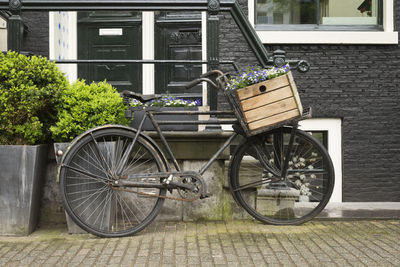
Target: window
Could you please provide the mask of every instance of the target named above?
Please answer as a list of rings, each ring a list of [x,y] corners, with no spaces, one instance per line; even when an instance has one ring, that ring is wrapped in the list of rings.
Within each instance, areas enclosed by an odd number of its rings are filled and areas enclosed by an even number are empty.
[[[311,119],[303,120],[299,122],[299,129],[303,130],[310,134],[322,143],[322,144],[327,150],[331,158],[334,167],[335,173],[335,183],[333,191],[330,202],[342,202],[342,123],[341,119],[335,118],[313,118]],[[223,130],[229,130],[233,131],[232,126],[230,125],[221,125]],[[237,147],[231,147],[231,156]]]
[[[393,12],[393,0],[277,0],[249,0],[249,18],[264,43],[337,43],[372,44],[398,44],[398,34],[394,30],[393,23],[394,19]]]
[[[279,26],[284,30],[286,25],[307,26],[314,30],[323,30],[325,26],[355,26],[373,29],[377,29],[382,23],[382,0],[354,0],[350,1],[346,0],[257,0],[256,5],[256,26]]]

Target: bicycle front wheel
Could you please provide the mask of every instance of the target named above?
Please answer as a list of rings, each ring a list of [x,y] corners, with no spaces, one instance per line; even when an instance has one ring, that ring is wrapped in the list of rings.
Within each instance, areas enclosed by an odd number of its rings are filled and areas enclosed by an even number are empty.
[[[166,170],[160,154],[142,135],[138,137],[130,153],[126,153],[135,136],[136,132],[128,128],[116,127],[110,127],[91,131],[82,136],[67,152],[63,161],[60,172],[60,188],[65,209],[74,222],[86,231],[101,237],[117,237],[131,235],[142,230],[156,217],[162,206],[164,199],[157,197],[166,195],[166,189],[148,188],[125,188],[112,186],[114,182],[120,179],[126,179],[130,174],[162,172]],[[142,178],[137,182],[148,183],[160,183],[159,178]],[[122,166],[123,156],[127,157],[126,165]]]
[[[256,142],[248,140],[239,146],[232,159],[229,170],[231,191],[236,202],[241,206],[252,216],[261,222],[279,225],[301,224],[315,217],[327,204],[333,191],[334,181],[334,171],[332,162],[325,148],[312,136],[300,130],[296,131],[290,153],[287,153],[292,128],[281,128],[259,135]],[[282,175],[282,169],[287,155],[289,155],[287,175]],[[264,159],[260,160],[260,150]],[[255,147],[258,146],[258,153]]]

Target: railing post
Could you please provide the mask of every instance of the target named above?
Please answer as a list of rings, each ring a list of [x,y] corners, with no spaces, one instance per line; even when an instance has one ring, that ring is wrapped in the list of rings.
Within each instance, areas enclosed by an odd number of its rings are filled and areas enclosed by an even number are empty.
[[[15,51],[20,52],[22,48],[22,41],[23,35],[22,20],[20,15],[21,11],[22,3],[20,0],[10,0],[9,3],[9,10],[10,10],[12,14],[8,20],[7,33],[8,38],[7,40],[8,46],[8,50],[12,50]]]
[[[207,25],[207,59],[209,63],[209,69],[219,69],[219,17],[217,16],[220,9],[220,5],[219,0],[208,0]],[[217,104],[218,100],[217,97],[218,95],[216,89],[209,86],[208,101],[210,106],[210,110],[217,110]]]

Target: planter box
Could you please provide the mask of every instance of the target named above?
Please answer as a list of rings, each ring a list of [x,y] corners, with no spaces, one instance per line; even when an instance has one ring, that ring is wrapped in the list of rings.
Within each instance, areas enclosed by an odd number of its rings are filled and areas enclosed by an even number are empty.
[[[268,129],[273,126],[295,118],[301,117],[303,110],[299,95],[291,72],[287,74],[270,80],[259,83],[231,92],[228,98],[234,108],[237,117],[242,119],[241,124],[247,135],[253,135]]]
[[[36,228],[39,213],[40,195],[42,182],[47,161],[47,145],[40,145],[36,146],[0,146],[0,184],[0,234],[5,235],[29,235]]]
[[[87,232],[79,227],[70,217],[65,210],[66,221],[67,223],[67,229],[69,234],[83,234],[87,233]],[[64,155],[71,143],[63,142],[65,143],[54,143],[54,147],[55,157],[58,167],[60,166],[62,158],[57,152],[58,151],[62,151],[62,155]],[[57,183],[59,183],[58,178],[57,176]]]
[[[177,115],[155,115],[155,119],[158,121],[198,121],[198,115]],[[177,124],[175,125],[160,125],[161,130],[166,131],[198,131],[198,125],[187,125]],[[133,119],[131,123],[131,127],[138,128],[141,121],[146,112],[141,108],[132,108],[133,115]],[[151,109],[157,112],[170,111],[198,111],[198,107],[151,107]],[[149,118],[146,118],[142,130],[149,131],[155,131],[154,127]]]

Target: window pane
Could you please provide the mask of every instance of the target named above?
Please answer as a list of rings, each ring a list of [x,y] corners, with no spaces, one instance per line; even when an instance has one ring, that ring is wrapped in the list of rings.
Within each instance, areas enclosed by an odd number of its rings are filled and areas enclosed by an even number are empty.
[[[378,23],[379,11],[378,0],[351,0],[353,1],[345,0],[320,0],[321,13],[321,19],[320,23],[326,25],[377,25]]]
[[[328,132],[326,131],[306,131],[315,138],[327,149],[328,149]]]
[[[257,24],[316,24],[316,2],[313,0],[258,0],[256,8],[257,16]]]
[[[256,24],[290,24],[294,25],[309,24],[336,25],[378,25],[381,12],[382,0],[295,0],[256,0]]]

